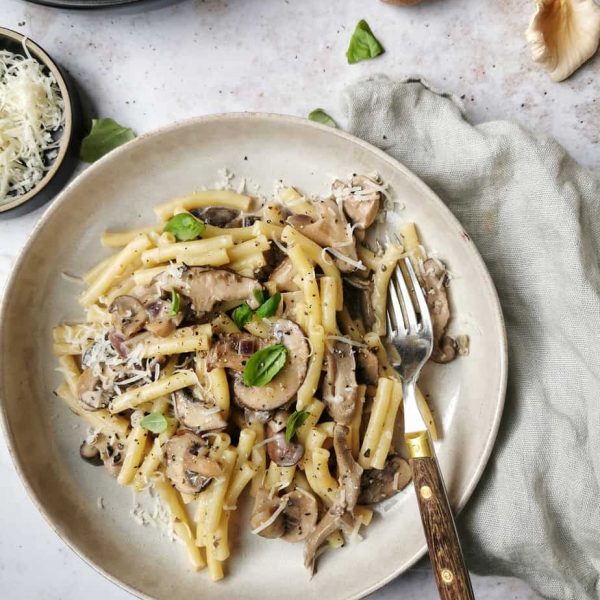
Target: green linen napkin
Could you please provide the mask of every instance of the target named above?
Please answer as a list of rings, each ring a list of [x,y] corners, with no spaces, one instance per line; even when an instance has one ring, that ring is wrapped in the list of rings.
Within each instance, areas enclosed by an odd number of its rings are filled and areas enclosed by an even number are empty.
[[[400,83],[380,76],[349,86],[343,96],[349,131],[390,153],[425,181],[456,215],[478,246],[496,284],[505,315],[509,344],[509,377],[505,409],[495,449],[478,488],[458,521],[467,563],[475,573],[522,577],[544,597],[565,600],[599,599],[600,590],[600,179],[570,158],[562,147],[550,137],[534,135],[513,122],[496,121],[474,126],[466,121],[460,100],[449,94],[439,93],[417,78]]]

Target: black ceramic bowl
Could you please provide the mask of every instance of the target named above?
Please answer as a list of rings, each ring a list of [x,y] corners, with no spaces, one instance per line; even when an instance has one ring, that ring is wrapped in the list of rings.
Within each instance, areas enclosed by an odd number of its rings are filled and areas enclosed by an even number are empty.
[[[52,73],[57,83],[64,102],[64,126],[56,133],[60,142],[57,156],[50,162],[50,167],[42,179],[28,192],[19,196],[11,197],[0,200],[0,216],[16,216],[37,208],[52,198],[66,183],[77,163],[81,133],[81,113],[76,89],[67,76],[42,48],[28,38],[17,32],[0,27],[0,49],[7,50],[16,54],[24,54],[23,45],[24,41],[32,57],[39,61],[48,72]]]

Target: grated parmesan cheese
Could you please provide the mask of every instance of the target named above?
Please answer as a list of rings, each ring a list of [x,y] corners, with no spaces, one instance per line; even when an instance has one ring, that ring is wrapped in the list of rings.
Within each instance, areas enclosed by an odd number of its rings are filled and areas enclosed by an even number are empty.
[[[60,142],[55,134],[64,126],[64,102],[55,79],[51,73],[45,73],[42,64],[32,57],[24,43],[24,56],[0,49],[0,201],[27,193],[42,179],[50,167],[52,161],[57,155]]]

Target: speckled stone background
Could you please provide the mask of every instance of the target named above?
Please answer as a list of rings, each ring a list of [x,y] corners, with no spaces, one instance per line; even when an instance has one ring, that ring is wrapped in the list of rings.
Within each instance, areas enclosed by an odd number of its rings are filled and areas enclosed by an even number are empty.
[[[340,120],[339,93],[346,83],[378,71],[399,77],[417,74],[463,98],[468,115],[474,122],[510,118],[537,132],[553,135],[584,165],[597,169],[600,164],[600,54],[569,80],[557,85],[531,64],[523,35],[534,3],[515,0],[430,0],[414,8],[393,7],[374,0],[183,0],[171,2],[152,0],[125,7],[88,12],[49,8],[15,0],[0,0],[0,25],[18,30],[35,39],[77,79],[89,114],[112,117],[141,133],[182,118],[217,112],[252,110],[304,115],[319,105]],[[77,558],[55,535],[32,506],[17,477],[4,444],[0,441],[0,593],[7,600],[124,600],[132,597],[108,582]],[[43,209],[22,218],[0,221],[0,293],[16,256]],[[433,600],[438,596],[426,562],[420,565],[372,597],[379,599],[414,598]],[[376,60],[348,66],[344,55],[352,29],[360,18],[366,18],[388,52]],[[476,596],[490,600],[532,600],[539,597],[520,581],[490,577],[474,577]]]

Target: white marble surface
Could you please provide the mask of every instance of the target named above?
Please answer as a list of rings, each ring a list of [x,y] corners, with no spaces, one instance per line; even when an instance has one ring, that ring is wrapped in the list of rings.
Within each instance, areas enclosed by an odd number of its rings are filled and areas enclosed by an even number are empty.
[[[113,117],[141,133],[185,117],[216,112],[254,110],[304,115],[319,105],[343,122],[337,97],[345,84],[369,73],[383,72],[397,77],[419,73],[436,85],[463,95],[469,117],[476,121],[510,118],[538,132],[556,136],[581,163],[596,168],[600,165],[600,56],[568,81],[557,85],[531,65],[522,33],[529,19],[530,3],[515,1],[432,0],[410,10],[388,6],[376,0],[194,0],[144,2],[130,7],[89,12],[57,10],[14,0],[0,0],[0,24],[26,33],[42,45],[76,78],[94,115]],[[2,440],[0,450],[0,588],[6,600],[79,600],[126,600],[129,596],[86,566],[55,535],[34,508],[20,484]],[[20,248],[44,209],[27,216],[0,222],[0,291]],[[366,18],[387,50],[386,54],[376,60],[348,67],[344,55],[350,33],[359,18]],[[422,564],[374,596],[382,600],[403,597],[436,598],[435,586],[426,564]],[[476,595],[490,599],[532,600],[538,597],[519,581],[475,577]]]

